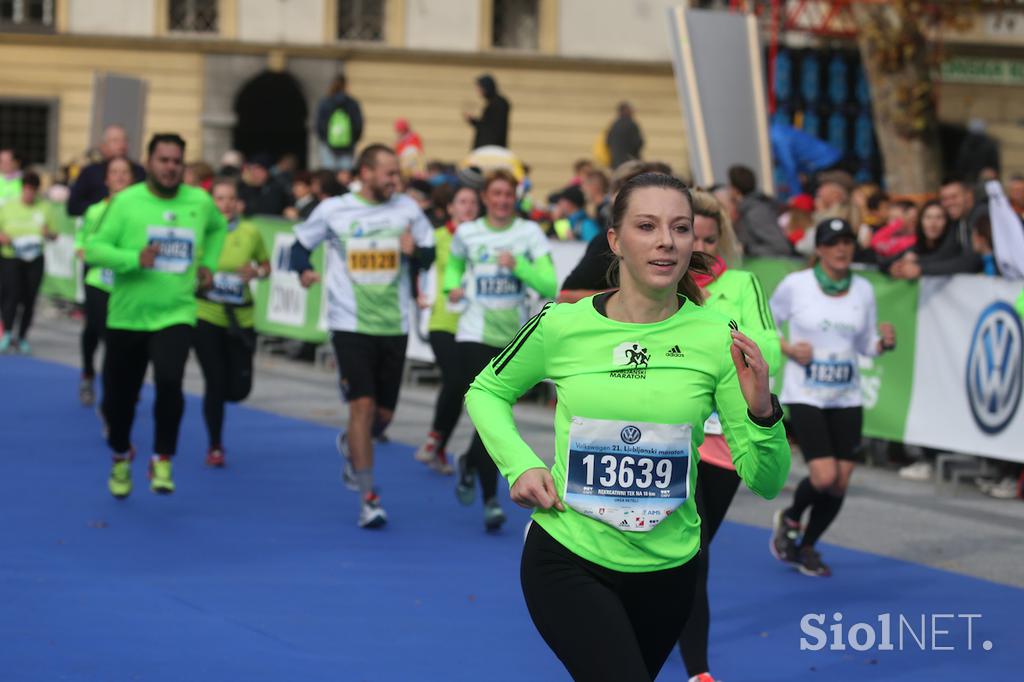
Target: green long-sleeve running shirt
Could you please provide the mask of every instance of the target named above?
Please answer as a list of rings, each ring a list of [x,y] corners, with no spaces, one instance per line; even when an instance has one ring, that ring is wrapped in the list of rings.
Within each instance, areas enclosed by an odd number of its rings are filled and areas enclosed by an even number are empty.
[[[76,248],[84,251],[86,243],[96,232],[109,205],[109,199],[105,199],[92,205],[85,211],[76,230],[74,239]],[[114,283],[114,272],[108,268],[90,267],[84,281],[86,285],[92,286],[108,293],[112,291]]]
[[[208,194],[201,189],[182,185],[174,198],[167,199],[155,195],[145,183],[139,183],[124,190],[112,199],[96,231],[85,243],[86,263],[114,270],[116,282],[109,303],[107,324],[108,328],[141,331],[154,331],[178,324],[195,325],[197,313],[195,294],[197,267],[201,265],[215,272],[226,233],[226,222]],[[160,251],[152,268],[142,268],[139,263],[140,252],[150,243],[158,244]]]
[[[780,493],[790,467],[790,452],[782,422],[764,428],[750,420],[730,352],[731,336],[727,318],[683,299],[676,315],[655,324],[630,324],[609,319],[595,308],[593,296],[574,304],[546,305],[475,380],[466,396],[467,409],[486,447],[511,486],[526,469],[546,466],[516,431],[511,405],[526,391],[547,377],[557,389],[555,460],[551,472],[567,511],[536,510],[532,518],[557,540],[579,556],[614,570],[636,573],[678,567],[694,556],[700,548],[700,522],[693,500],[704,421],[717,408],[738,473],[751,490],[768,499]]]
[[[707,286],[708,297],[704,305],[726,317],[736,321],[740,330],[756,343],[769,367],[770,374],[775,374],[782,366],[782,355],[778,331],[762,286],[756,275],[747,271],[728,269]]]

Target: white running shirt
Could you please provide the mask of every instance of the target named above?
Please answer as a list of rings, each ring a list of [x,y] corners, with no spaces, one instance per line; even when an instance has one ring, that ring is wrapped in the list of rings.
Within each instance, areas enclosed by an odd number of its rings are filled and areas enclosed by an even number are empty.
[[[500,267],[497,262],[499,254],[505,251],[534,263],[551,253],[548,240],[536,222],[516,218],[509,227],[498,231],[489,227],[484,217],[458,226],[451,243],[451,256],[465,260],[466,268],[464,278],[467,306],[459,320],[456,340],[481,343],[501,348],[513,339],[526,320],[527,286],[508,269]]]
[[[872,286],[862,277],[854,275],[849,291],[843,296],[828,296],[819,287],[812,268],[787,275],[771,297],[770,305],[777,324],[789,323],[789,343],[807,342],[813,347],[813,360],[810,366],[803,366],[790,359],[786,361],[781,402],[787,404],[803,404],[821,408],[859,407],[863,404],[857,355],[876,356],[878,343],[876,302]]]
[[[418,247],[434,247],[433,228],[417,204],[408,196],[396,193],[386,202],[372,205],[355,192],[331,198],[319,204],[306,221],[295,226],[294,231],[301,245],[311,251],[324,241],[328,242],[326,255],[327,321],[329,330],[355,332],[378,336],[407,335],[411,293],[409,262],[400,252],[399,237],[409,229]]]

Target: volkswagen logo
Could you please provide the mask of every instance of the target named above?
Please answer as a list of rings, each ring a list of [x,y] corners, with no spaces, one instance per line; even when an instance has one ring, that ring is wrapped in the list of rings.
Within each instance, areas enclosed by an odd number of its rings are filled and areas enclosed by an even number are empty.
[[[1022,390],[1022,354],[1024,335],[1020,319],[1014,309],[1007,303],[998,301],[986,308],[980,316],[974,331],[967,361],[966,383],[969,402],[972,413],[978,425],[986,434],[998,434],[1010,423],[1020,402]]]
[[[630,445],[636,444],[641,438],[641,431],[633,425],[624,427],[620,433],[620,437],[623,442]]]

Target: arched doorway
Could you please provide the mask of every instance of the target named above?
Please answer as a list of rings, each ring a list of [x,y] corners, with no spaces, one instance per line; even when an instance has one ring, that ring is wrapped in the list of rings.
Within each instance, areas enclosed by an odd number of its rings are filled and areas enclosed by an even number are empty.
[[[236,96],[234,106],[237,121],[233,133],[233,146],[249,157],[255,154],[268,153],[276,159],[287,153],[293,153],[298,159],[300,168],[305,168],[307,163],[307,131],[308,111],[305,97],[298,81],[286,72],[264,71],[245,83]]]

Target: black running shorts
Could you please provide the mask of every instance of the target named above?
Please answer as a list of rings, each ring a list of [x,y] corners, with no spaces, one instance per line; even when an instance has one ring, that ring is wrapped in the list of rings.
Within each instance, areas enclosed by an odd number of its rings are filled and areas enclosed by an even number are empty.
[[[343,398],[348,401],[364,397],[373,397],[378,407],[394,411],[397,404],[405,361],[408,336],[375,336],[353,332],[333,331],[331,337],[339,372],[339,384]]]
[[[863,421],[863,407],[835,408],[820,408],[804,404],[788,404],[791,431],[803,453],[805,461],[826,457],[836,458],[841,460],[856,461],[859,454]]]

